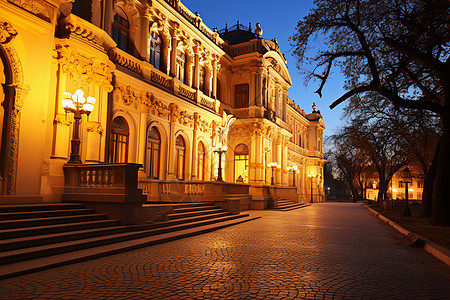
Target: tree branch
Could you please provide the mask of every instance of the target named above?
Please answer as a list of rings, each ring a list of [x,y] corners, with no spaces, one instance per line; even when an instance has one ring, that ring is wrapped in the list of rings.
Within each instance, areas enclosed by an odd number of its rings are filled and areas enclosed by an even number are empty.
[[[330,109],[332,109],[349,98],[357,94],[373,90],[372,86],[371,85],[373,84],[370,84],[366,86],[360,86],[354,89],[353,89],[346,93],[336,100],[330,105]]]

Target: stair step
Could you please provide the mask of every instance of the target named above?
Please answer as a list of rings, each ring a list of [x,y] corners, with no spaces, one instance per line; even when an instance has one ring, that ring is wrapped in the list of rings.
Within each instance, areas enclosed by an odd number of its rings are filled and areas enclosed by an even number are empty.
[[[1,213],[12,212],[19,212],[21,211],[26,212],[30,211],[49,210],[54,210],[77,209],[81,209],[85,207],[81,204],[75,203],[48,203],[44,204],[40,203],[42,204],[34,204],[6,205],[0,205],[0,211]]]
[[[40,218],[28,219],[12,220],[0,221],[0,229],[10,229],[14,228],[27,227],[49,225],[53,225],[67,223],[80,222],[100,220],[106,218],[106,215],[102,214],[88,214],[86,215],[65,216],[57,217]]]
[[[177,219],[171,220],[169,214],[169,220],[165,221],[161,221],[149,224],[150,228],[158,228],[164,226],[168,226],[180,224],[184,223],[188,223],[207,219],[211,219],[226,216],[231,214],[225,211],[220,211],[222,212],[217,213],[199,216],[192,217],[188,217]]]
[[[0,236],[5,239],[22,237],[36,235],[40,235],[54,233],[88,229],[105,227],[116,226],[120,225],[120,221],[116,220],[108,220],[104,219],[104,220],[89,221],[85,222],[67,223],[54,225],[50,225],[30,227],[13,228],[13,229],[0,230]]]
[[[105,256],[132,250],[153,245],[204,233],[257,219],[261,217],[253,217],[245,216],[238,219],[231,220],[212,225],[205,225],[194,228],[185,229],[174,232],[160,234],[122,242],[85,249],[57,255],[51,257],[51,259],[45,258],[41,258],[0,266],[0,279],[4,279],[29,273],[49,269],[55,267]]]
[[[128,226],[114,226],[112,227],[104,227],[80,230],[71,231],[67,232],[62,232],[32,236],[30,236],[0,240],[0,250],[5,251],[16,250],[22,248],[26,248],[69,241],[74,240],[119,233],[131,230]]]
[[[93,214],[95,210],[89,209],[72,209],[68,210],[46,210],[42,211],[20,212],[14,212],[0,213],[0,220],[7,220],[22,219],[43,218],[50,217],[75,215],[88,214]]]
[[[174,208],[174,213],[194,212],[200,211],[204,211],[208,210],[217,209],[220,207],[216,206],[203,206],[201,207],[190,207]]]
[[[152,235],[164,233],[177,230],[195,227],[240,218],[246,215],[230,215],[225,217],[220,217],[210,220],[204,220],[187,224],[176,224],[179,226],[169,226],[158,229],[133,231],[120,233],[97,237],[82,239],[32,247],[28,248],[6,251],[0,253],[0,265],[3,265],[36,258],[45,256],[49,256],[71,251],[75,251],[107,244],[120,242],[132,239],[142,238]]]
[[[305,207],[310,206],[310,204],[301,204],[297,203],[292,205],[278,206],[277,208],[273,208],[276,210],[281,211],[288,211],[298,209]]]
[[[188,212],[177,212],[169,215],[169,220],[178,219],[192,217],[212,214],[224,212],[222,209],[212,208],[213,209],[196,211]]]

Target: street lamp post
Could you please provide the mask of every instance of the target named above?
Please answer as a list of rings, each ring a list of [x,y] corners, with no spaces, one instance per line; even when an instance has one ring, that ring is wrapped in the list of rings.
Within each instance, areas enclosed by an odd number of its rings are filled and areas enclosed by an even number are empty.
[[[294,166],[291,166],[287,168],[288,170],[293,172],[293,186],[295,186],[295,174],[298,169],[297,165],[292,165]]]
[[[405,200],[406,204],[403,216],[411,216],[411,213],[409,207],[409,193],[408,184],[412,182],[412,176],[411,172],[407,166],[402,172],[403,182],[405,185]]]
[[[83,114],[89,115],[94,108],[94,104],[96,100],[94,97],[89,96],[86,98],[84,97],[84,93],[81,89],[77,89],[73,95],[69,92],[64,92],[63,95],[62,104],[66,112],[74,113],[73,135],[71,142],[71,149],[70,158],[67,164],[80,164],[82,163],[80,155],[80,145],[79,130],[81,119]]]
[[[272,169],[271,184],[272,185],[274,185],[274,169],[277,168],[281,168],[281,164],[280,166],[277,162],[272,162],[267,165],[267,166]]]
[[[313,203],[313,183],[314,179],[319,177],[320,175],[319,176],[315,174],[308,174],[309,179],[310,177],[311,183],[311,198],[310,203]]]
[[[218,174],[217,181],[223,181],[222,174],[222,165],[221,160],[222,154],[226,152],[227,150],[227,146],[222,144],[223,143],[218,143],[217,146],[213,147],[212,148],[213,151],[219,155],[219,159]]]

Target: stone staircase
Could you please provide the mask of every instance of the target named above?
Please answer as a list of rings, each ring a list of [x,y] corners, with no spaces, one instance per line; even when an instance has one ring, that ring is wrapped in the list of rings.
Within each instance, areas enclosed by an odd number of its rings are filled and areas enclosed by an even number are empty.
[[[289,211],[305,207],[310,205],[309,203],[303,204],[298,203],[287,199],[281,198],[279,199],[278,200],[278,207],[272,209],[272,210],[283,211]]]
[[[48,204],[0,205],[0,279],[6,278],[80,261],[122,252],[215,230],[255,219],[246,214],[232,215],[226,211],[209,204],[175,204],[173,212],[167,216],[167,220],[143,225],[122,226],[118,220],[108,220],[105,214],[96,214],[93,210],[84,208],[82,204],[68,203]]]

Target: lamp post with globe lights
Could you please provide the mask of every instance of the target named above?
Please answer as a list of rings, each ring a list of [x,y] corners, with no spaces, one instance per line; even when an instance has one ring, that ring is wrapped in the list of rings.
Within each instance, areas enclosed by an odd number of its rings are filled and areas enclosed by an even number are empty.
[[[221,159],[223,152],[224,154],[227,150],[227,146],[222,144],[223,143],[218,143],[217,146],[212,147],[213,152],[218,153],[219,157],[218,174],[217,181],[223,181],[222,174],[222,159]]]
[[[312,174],[308,174],[309,179],[310,177],[311,183],[311,198],[310,203],[313,203],[313,182],[317,177],[319,180],[320,176],[321,175]]]
[[[63,95],[62,104],[65,110],[66,114],[69,112],[74,114],[73,135],[72,134],[70,160],[66,163],[71,164],[82,164],[80,153],[80,145],[79,130],[81,119],[83,114],[89,115],[94,108],[94,104],[97,100],[93,97],[89,96],[86,98],[84,97],[84,93],[81,89],[77,89],[73,95],[69,92],[64,92]]]
[[[292,171],[293,175],[293,186],[297,185],[295,183],[295,174],[298,169],[297,165],[293,165],[288,167],[287,166],[288,171]]]
[[[281,168],[281,165],[276,162],[272,162],[267,165],[267,166],[272,169],[271,184],[272,185],[274,185],[275,184],[274,179],[274,169],[279,168]]]

